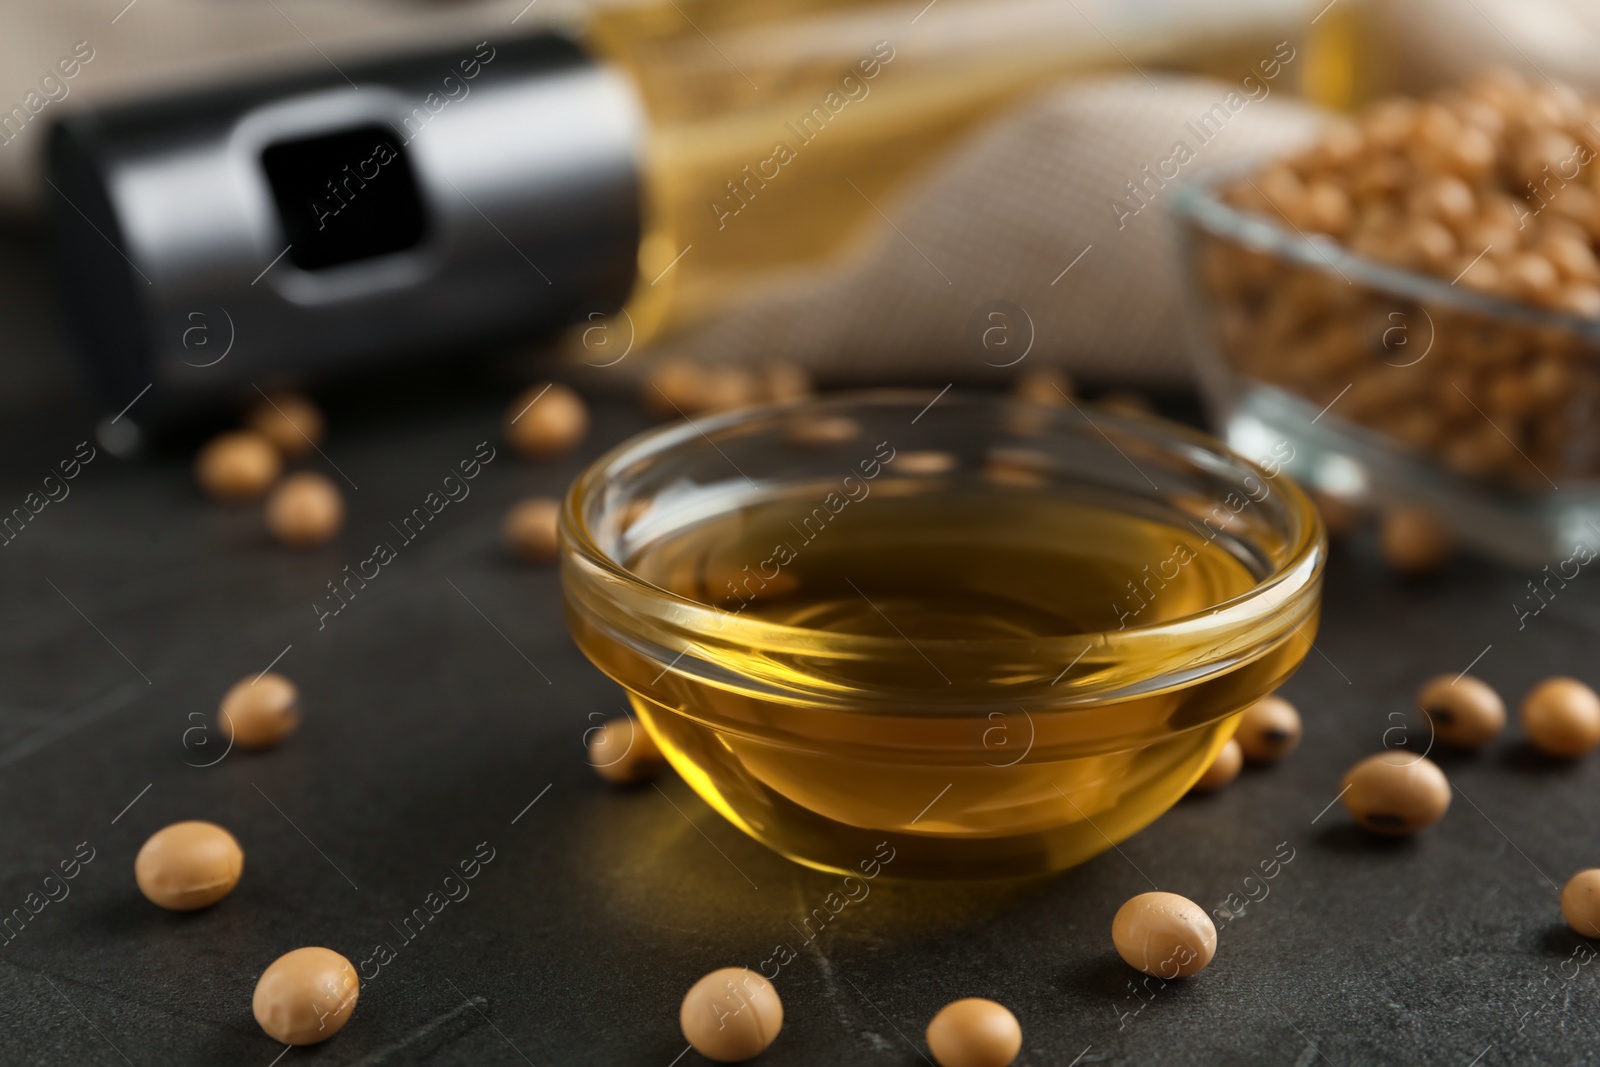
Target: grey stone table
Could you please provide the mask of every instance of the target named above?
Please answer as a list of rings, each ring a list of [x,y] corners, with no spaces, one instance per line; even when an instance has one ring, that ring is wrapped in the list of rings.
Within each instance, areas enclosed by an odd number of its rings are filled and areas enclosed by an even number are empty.
[[[1580,1062],[1595,1058],[1600,981],[1593,948],[1561,925],[1557,888],[1575,869],[1600,864],[1600,759],[1559,767],[1535,756],[1511,732],[1481,756],[1440,758],[1458,790],[1445,821],[1413,840],[1377,841],[1354,829],[1335,799],[1340,772],[1360,757],[1403,739],[1410,693],[1425,675],[1473,668],[1512,697],[1552,671],[1600,679],[1592,658],[1600,617],[1599,579],[1583,573],[1523,629],[1513,608],[1531,575],[1464,561],[1431,584],[1394,583],[1361,540],[1334,552],[1319,645],[1286,690],[1306,714],[1306,742],[1292,758],[1207,799],[1187,801],[1122,847],[1050,880],[959,888],[878,883],[809,941],[797,928],[839,881],[788,863],[728,826],[675,777],[628,791],[605,786],[584,763],[583,731],[621,706],[618,691],[579,655],[564,632],[556,571],[511,565],[497,548],[500,516],[519,495],[558,492],[596,451],[646,424],[630,402],[603,401],[581,455],[537,467],[502,455],[324,629],[310,605],[481,441],[492,438],[510,383],[437,391],[369,386],[333,397],[325,471],[351,480],[349,525],[334,546],[298,555],[267,544],[253,508],[233,513],[199,500],[181,453],[128,464],[100,454],[0,555],[0,915],[54,895],[0,950],[0,1063],[74,1064],[376,1064],[699,1064],[677,1032],[678,1000],[692,980],[716,966],[760,963],[783,943],[797,954],[780,976],[786,1027],[762,1064],[922,1064],[925,1021],[947,1000],[975,994],[1006,1002],[1025,1027],[1024,1064],[1292,1064]],[[96,412],[72,391],[39,299],[28,247],[11,238],[0,268],[7,355],[0,369],[0,510],[21,502],[88,435]],[[284,1052],[250,1018],[254,978],[280,952],[311,943],[333,947],[372,973],[350,1025],[325,1046]],[[1219,910],[1257,896],[1223,926],[1216,963],[1189,982],[1141,985],[1112,952],[1108,926],[1118,904],[1154,883]],[[220,906],[184,916],[157,911],[134,888],[132,859],[147,834],[172,821],[200,816],[231,827],[248,853],[243,882]],[[299,734],[275,752],[227,754],[203,731],[223,690],[273,663],[301,685],[308,714]],[[470,893],[423,924],[405,919],[476,855]],[[64,861],[77,877],[45,883]]]

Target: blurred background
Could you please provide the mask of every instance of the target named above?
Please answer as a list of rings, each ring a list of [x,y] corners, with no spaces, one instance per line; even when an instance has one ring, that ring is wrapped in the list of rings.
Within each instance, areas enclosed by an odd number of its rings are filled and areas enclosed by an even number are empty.
[[[1388,97],[1448,94],[1493,70],[1575,98],[1597,78],[1585,60],[1600,33],[1600,14],[1581,2],[1244,3],[972,2],[351,3],[136,1],[109,13],[102,3],[60,3],[13,12],[0,47],[0,179],[8,350],[1,403],[35,413],[42,395],[100,417],[99,444],[118,454],[226,423],[277,390],[390,391],[390,404],[487,381],[502,389],[552,374],[600,391],[636,391],[663,367],[719,370],[676,393],[685,415],[770,397],[745,371],[776,364],[820,385],[1008,383],[1053,367],[1086,391],[1152,389],[1168,412],[1205,419],[1245,453],[1285,434],[1308,447],[1291,470],[1351,507],[1422,499],[1451,533],[1495,555],[1535,562],[1564,547],[1595,517],[1581,494],[1544,492],[1596,465],[1588,385],[1542,371],[1554,416],[1520,430],[1536,404],[1495,405],[1527,376],[1407,385],[1392,370],[1445,334],[1481,336],[1505,309],[1451,304],[1417,275],[1449,282],[1475,234],[1423,234],[1435,253],[1356,234],[1399,232],[1437,166],[1414,150],[1427,136],[1368,137],[1364,159],[1399,176],[1371,196],[1355,170],[1292,175],[1244,207],[1281,231],[1271,258],[1305,268],[1229,277],[1214,247],[1204,273],[1194,244],[1252,242],[1181,195],[1314,145],[1331,118]],[[1515,121],[1492,120],[1494,165],[1472,178],[1484,212],[1551,186],[1525,159],[1562,165],[1592,125],[1521,108]],[[1363,278],[1361,309],[1323,300],[1322,281],[1355,285],[1326,253],[1332,246],[1412,275]],[[1588,362],[1583,325],[1529,322],[1566,338],[1561,368]],[[1540,295],[1498,273],[1477,290],[1524,305]],[[1495,429],[1451,429],[1447,415],[1460,393]],[[1336,225],[1283,203],[1315,185],[1311,201],[1357,219]],[[1534,239],[1492,243],[1469,283]],[[1582,188],[1564,198],[1589,250],[1593,247]],[[1338,366],[1324,381],[1278,370],[1329,359]],[[1600,315],[1589,287],[1556,310]],[[1311,423],[1344,385],[1353,401]],[[1501,369],[1539,361],[1530,347]],[[1380,371],[1357,389],[1362,363]]]
[[[1193,381],[1165,186],[1303,140],[1317,108],[1350,109],[1392,92],[1427,93],[1499,65],[1584,88],[1600,15],[1582,3],[1305,3],[1265,0],[1219,8],[1201,3],[715,3],[314,3],[139,0],[108,15],[104,3],[59,3],[13,12],[0,48],[5,113],[0,184],[17,294],[38,292],[46,262],[69,259],[56,301],[74,310],[11,346],[10,381],[66,381],[64,346],[79,350],[101,406],[114,413],[148,382],[141,423],[248,395],[252,379],[305,385],[484,353],[547,348],[542,360],[615,364],[619,381],[666,353],[720,360],[793,359],[823,382],[1001,378],[1046,362],[1099,382],[1181,387]],[[399,163],[355,175],[372,158],[371,130],[385,131]],[[1204,130],[1196,123],[1230,94],[1244,101]],[[549,31],[579,43],[571,53],[536,46]],[[1176,140],[1191,142],[1193,162],[1169,163]]]

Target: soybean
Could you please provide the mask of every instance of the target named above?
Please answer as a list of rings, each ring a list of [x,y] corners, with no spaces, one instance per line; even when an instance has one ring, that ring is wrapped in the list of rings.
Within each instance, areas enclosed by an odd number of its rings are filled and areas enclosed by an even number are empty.
[[[1590,687],[1573,678],[1555,677],[1540,683],[1525,696],[1520,711],[1522,724],[1530,742],[1543,753],[1559,758],[1575,758],[1586,754],[1600,744],[1600,699]]]
[[[1448,745],[1464,748],[1479,748],[1499,735],[1505,726],[1507,717],[1504,702],[1495,690],[1475,677],[1440,675],[1426,682],[1416,696],[1416,704],[1428,718],[1437,739]]]
[[[512,449],[524,457],[539,458],[554,456],[571,450],[579,444],[587,432],[589,421],[588,409],[580,396],[568,386],[558,383],[549,383],[528,389],[516,399],[506,413],[505,436]]]
[[[1074,382],[1063,372],[1053,368],[1040,368],[1022,372],[1018,377],[1014,389],[1015,395],[1021,400],[1052,407],[1069,405],[1074,392]]]
[[[1387,751],[1364,760],[1352,767],[1343,778],[1341,800],[1361,826],[1369,831],[1388,836],[1408,835],[1440,821],[1451,802],[1451,787],[1442,770],[1428,759],[1407,752]]]
[[[284,545],[295,548],[308,548],[320,545],[332,539],[342,526],[344,517],[343,497],[338,488],[326,476],[313,472],[300,472],[285,479],[273,492],[266,504],[266,523],[271,533]]]
[[[192,820],[172,824],[154,833],[139,850],[135,862],[135,878],[140,891],[153,903],[168,910],[183,911],[195,910],[215,904],[231,892],[240,880],[244,857],[239,843],[228,831],[214,823]]]
[[[229,503],[235,503],[259,497],[278,479],[282,469],[282,461],[278,451],[267,437],[252,431],[237,431],[216,436],[203,447],[196,458],[195,475],[201,489],[216,500]]]
[[[1390,508],[1384,513],[1380,530],[1380,546],[1383,557],[1392,569],[1404,576],[1421,576],[1437,571],[1448,562],[1453,550],[1453,542],[1448,530],[1427,510],[1411,507]]]
[[[1270,695],[1259,700],[1245,709],[1235,735],[1245,759],[1254,763],[1272,763],[1284,758],[1298,746],[1302,733],[1301,717],[1293,705],[1281,697]]]
[[[721,1063],[741,1062],[757,1055],[769,1047],[776,1038],[783,1022],[783,1007],[774,986],[758,973],[745,968],[728,967],[711,972],[694,984],[685,996],[680,1009],[680,1023],[684,1037],[703,1057]]]
[[[762,386],[748,370],[737,366],[718,366],[705,370],[695,411],[704,414],[717,414],[746,406],[762,398]]]
[[[948,1004],[936,1014],[927,1027],[926,1036],[929,1049],[939,1067],[1005,1067],[1014,1062],[1021,1048],[1022,1032],[1015,1015],[999,1003],[984,998],[965,998]]]
[[[241,680],[228,690],[219,706],[218,719],[222,734],[241,749],[257,749],[277,745],[298,728],[301,715],[298,690],[293,683],[280,674],[268,672],[255,677]]]
[[[654,414],[666,418],[683,417],[700,410],[701,398],[707,374],[698,364],[683,359],[668,359],[661,362],[646,379],[640,395],[645,407]]]
[[[666,760],[651,735],[637,720],[623,715],[610,720],[589,733],[586,746],[589,762],[603,779],[620,784],[632,784],[648,780],[658,772]]]
[[[517,503],[507,514],[503,524],[503,535],[509,551],[518,558],[533,562],[546,561],[555,557],[559,549],[559,522],[561,503],[551,498],[531,498]]]
[[[356,970],[344,956],[324,947],[304,947],[285,954],[272,963],[259,978],[253,995],[252,1006],[256,1021],[271,1038],[289,1045],[310,1045],[326,1040],[343,1028],[353,1012],[359,995],[359,981]]]
[[[1218,790],[1229,784],[1238,777],[1243,763],[1243,754],[1239,741],[1235,738],[1229,740],[1218,753],[1206,770],[1190,789],[1194,792],[1210,792]]]
[[[245,418],[246,427],[266,437],[285,457],[299,458],[308,454],[321,443],[325,432],[325,419],[320,409],[304,396],[292,393],[275,393],[265,397],[250,409]]]
[[[784,403],[801,400],[812,395],[814,388],[810,377],[803,367],[789,362],[778,361],[765,365],[761,370],[761,392],[764,399],[773,402]]]
[[[1585,937],[1600,938],[1600,868],[1590,868],[1578,872],[1564,886],[1560,895],[1560,907],[1563,916],[1573,930]]]
[[[1127,901],[1118,911],[1113,921],[1112,938],[1117,951],[1124,961],[1141,972],[1165,979],[1189,976],[1205,968],[1214,957],[1217,938],[1215,927],[1205,910],[1191,900],[1177,894],[1157,891],[1141,894]]]

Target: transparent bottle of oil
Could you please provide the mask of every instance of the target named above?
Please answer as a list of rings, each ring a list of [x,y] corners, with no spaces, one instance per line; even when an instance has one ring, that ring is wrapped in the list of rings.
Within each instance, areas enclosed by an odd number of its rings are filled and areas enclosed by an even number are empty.
[[[735,0],[655,0],[600,9],[587,29],[588,42],[604,59],[626,70],[638,89],[650,123],[643,168],[644,228],[627,328],[641,341],[671,330],[836,253],[869,226],[880,225],[898,189],[986,118],[1054,79],[1096,71],[1147,72],[1173,68],[1237,80],[1281,40],[1298,38],[1305,17],[1301,5],[1283,0],[1254,0],[1221,8],[1188,0],[1162,0],[1134,5],[1114,0],[778,0],[756,4]]]
[[[1301,88],[1307,99],[1333,110],[1355,111],[1376,100],[1396,94],[1422,95],[1438,89],[1441,75],[1438,67],[1418,61],[1415,27],[1404,25],[1414,14],[1408,5],[1388,6],[1376,0],[1338,0],[1315,14],[1307,27]]]

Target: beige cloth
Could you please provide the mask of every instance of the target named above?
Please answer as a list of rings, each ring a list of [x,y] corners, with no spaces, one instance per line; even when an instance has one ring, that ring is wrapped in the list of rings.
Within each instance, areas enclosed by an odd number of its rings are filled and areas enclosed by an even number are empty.
[[[650,354],[736,361],[750,353],[799,362],[829,382],[934,375],[1014,374],[1018,359],[1064,365],[1075,374],[1140,382],[1174,381],[1189,376],[1182,327],[1182,268],[1168,211],[1176,184],[1159,185],[1162,168],[1181,182],[1248,157],[1280,150],[1315,131],[1316,112],[1277,93],[1246,104],[1205,144],[1191,128],[1236,87],[1205,79],[1162,79],[1153,86],[1136,74],[1054,91],[976,136],[899,203],[879,205],[898,227],[877,229],[850,260],[739,308]],[[1182,140],[1194,151],[1192,160],[1179,166],[1174,147]],[[1123,183],[1145,180],[1144,200],[1134,200]]]

